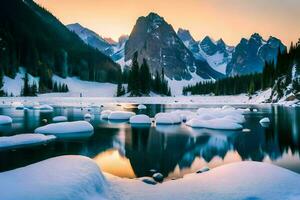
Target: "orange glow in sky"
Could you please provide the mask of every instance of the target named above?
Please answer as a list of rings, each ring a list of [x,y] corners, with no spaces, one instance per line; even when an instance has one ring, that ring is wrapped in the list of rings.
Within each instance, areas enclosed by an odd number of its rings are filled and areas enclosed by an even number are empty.
[[[116,40],[121,35],[130,33],[136,21],[139,16],[146,16],[150,12],[155,12],[164,17],[166,21],[173,25],[175,31],[180,27],[191,30],[190,31],[196,40],[200,40],[208,35],[217,40],[222,37],[224,41],[231,45],[237,44],[243,36],[247,38],[254,32],[258,32],[266,39],[271,35],[277,37],[282,40],[285,44],[289,45],[291,41],[297,41],[300,36],[300,13],[298,9],[300,6],[300,0],[195,0],[112,0],[34,0],[38,3],[50,11],[65,24],[73,23],[77,22],[105,37],[111,37]]]

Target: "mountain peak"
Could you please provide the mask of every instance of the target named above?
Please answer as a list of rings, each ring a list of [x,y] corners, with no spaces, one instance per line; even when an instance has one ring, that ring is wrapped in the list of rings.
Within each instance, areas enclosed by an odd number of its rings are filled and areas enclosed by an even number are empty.
[[[150,12],[146,18],[153,19],[163,19],[163,17],[162,17],[156,13],[152,12]]]
[[[191,34],[190,35],[190,31],[186,29],[179,28],[177,32],[178,37],[183,41],[191,41],[195,42],[195,41]]]

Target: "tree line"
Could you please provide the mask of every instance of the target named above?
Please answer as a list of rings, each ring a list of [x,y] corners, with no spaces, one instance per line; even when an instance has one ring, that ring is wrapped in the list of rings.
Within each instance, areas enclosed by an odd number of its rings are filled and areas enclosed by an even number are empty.
[[[206,81],[197,83],[197,84],[188,86],[183,88],[183,94],[186,95],[188,94],[195,95],[211,94],[218,95],[234,95],[243,93],[247,93],[250,95],[254,94],[257,90],[264,90],[268,88],[273,88],[273,92],[275,90],[279,98],[281,98],[288,86],[296,93],[300,91],[300,79],[299,81],[300,73],[300,39],[294,46],[293,42],[290,47],[289,51],[281,51],[281,49],[278,49],[278,54],[276,60],[270,62],[266,62],[262,73],[258,73],[246,75],[238,75],[233,77],[229,77],[222,79],[214,81]]]
[[[163,67],[161,73],[159,73],[156,69],[155,75],[153,76],[150,71],[149,66],[146,59],[143,59],[143,61],[141,65],[139,65],[138,60],[138,53],[136,52],[133,57],[131,69],[128,71],[124,70],[122,77],[118,84],[117,91],[117,96],[121,96],[125,94],[126,93],[125,89],[122,85],[122,83],[128,83],[127,92],[130,93],[130,96],[148,96],[152,90],[155,93],[167,96],[171,96],[171,91],[168,85],[168,83],[165,79],[164,69]]]

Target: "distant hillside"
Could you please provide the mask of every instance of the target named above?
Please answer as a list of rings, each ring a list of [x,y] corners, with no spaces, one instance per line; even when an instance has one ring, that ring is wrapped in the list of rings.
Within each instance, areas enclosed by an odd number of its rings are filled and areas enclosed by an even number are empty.
[[[94,48],[87,45],[74,33],[70,31],[56,18],[50,13],[31,0],[2,0],[0,3],[0,47],[3,51],[0,51],[0,66],[5,75],[14,77],[20,66],[26,68],[29,73],[35,76],[41,77],[42,83],[48,88],[52,86],[46,82],[51,79],[53,73],[62,77],[73,76],[77,76],[84,80],[104,82],[116,82],[120,73],[120,66],[114,63],[110,58]]]

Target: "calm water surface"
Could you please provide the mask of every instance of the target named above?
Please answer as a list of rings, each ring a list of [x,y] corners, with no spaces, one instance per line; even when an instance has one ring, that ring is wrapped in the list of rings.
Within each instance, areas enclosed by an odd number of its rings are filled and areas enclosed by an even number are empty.
[[[242,131],[226,131],[203,129],[193,129],[184,125],[140,127],[133,127],[127,122],[114,122],[101,120],[99,113],[103,110],[99,107],[88,108],[72,107],[55,107],[54,112],[43,112],[35,110],[17,110],[13,108],[0,108],[0,114],[10,116],[14,119],[12,126],[0,126],[0,135],[5,136],[23,133],[32,133],[34,129],[44,124],[44,119],[51,123],[53,117],[60,115],[67,116],[69,121],[82,120],[85,113],[94,114],[91,123],[95,129],[94,135],[90,138],[82,141],[57,141],[48,145],[14,150],[0,151],[0,172],[24,166],[52,157],[62,155],[83,155],[92,158],[98,163],[102,170],[118,176],[132,178],[152,175],[150,170],[156,170],[165,175],[167,179],[180,178],[185,174],[192,173],[205,166],[212,168],[229,163],[249,160],[272,163],[294,171],[300,174],[300,158],[299,154],[300,142],[300,108],[294,108],[274,106],[257,107],[259,112],[250,112],[245,114],[246,121],[243,125],[246,130]],[[148,109],[144,111],[138,111],[135,104],[123,104],[118,106],[104,105],[103,109],[126,110],[147,114],[152,117],[159,112],[166,112],[178,109],[184,109],[196,111],[201,105],[147,105]],[[259,120],[264,117],[269,117],[271,121],[270,127],[263,127],[259,124]]]

